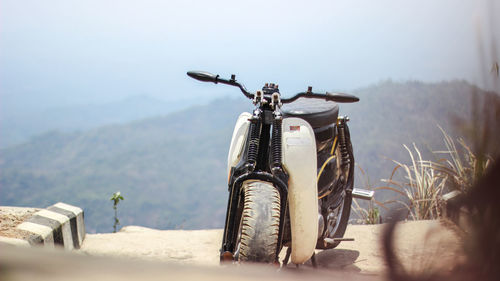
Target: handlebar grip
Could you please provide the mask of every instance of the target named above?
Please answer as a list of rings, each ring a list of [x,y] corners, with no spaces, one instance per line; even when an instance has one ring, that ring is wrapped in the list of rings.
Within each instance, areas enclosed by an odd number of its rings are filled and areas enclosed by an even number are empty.
[[[188,71],[187,74],[190,77],[203,82],[210,82],[217,83],[219,75],[215,75],[211,73],[203,71]]]
[[[359,98],[353,95],[342,93],[334,93],[326,92],[326,100],[342,103],[349,103],[358,102],[359,100]]]
[[[290,98],[283,98],[281,99],[282,103],[290,103],[298,99],[299,98],[308,98],[323,99],[328,101],[332,101],[340,103],[351,103],[359,101],[359,98],[355,96],[347,94],[339,93],[332,93],[326,92],[326,94],[315,93],[309,92],[301,92]]]

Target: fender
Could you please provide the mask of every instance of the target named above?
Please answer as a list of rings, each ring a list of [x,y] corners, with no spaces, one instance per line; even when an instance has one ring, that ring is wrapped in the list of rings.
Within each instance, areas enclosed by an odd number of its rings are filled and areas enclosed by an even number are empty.
[[[290,216],[291,232],[292,244],[291,261],[296,264],[300,264],[310,259],[314,252],[317,241],[318,233],[318,210],[317,187],[317,159],[315,138],[313,129],[305,120],[298,118],[284,118],[282,128],[282,152],[283,166],[289,174],[288,191],[288,200]]]
[[[247,112],[243,112],[238,118],[235,125],[232,137],[229,151],[228,155],[227,166],[228,182],[230,176],[231,168],[235,167],[238,163],[242,157],[243,151],[248,133],[250,123],[249,119],[253,116]]]

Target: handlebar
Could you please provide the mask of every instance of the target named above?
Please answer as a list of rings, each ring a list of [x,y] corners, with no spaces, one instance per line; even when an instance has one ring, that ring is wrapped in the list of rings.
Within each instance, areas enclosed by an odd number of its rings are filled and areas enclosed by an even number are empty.
[[[346,94],[342,93],[333,93],[327,92],[324,94],[318,93],[314,93],[309,90],[306,92],[301,92],[290,98],[282,98],[281,101],[283,103],[289,103],[294,101],[301,97],[306,98],[312,98],[323,99],[328,101],[332,101],[340,103],[347,103],[358,102],[359,98],[353,95]],[[241,91],[248,99],[253,99],[255,94],[249,93],[243,85],[236,81],[235,74],[231,75],[231,79],[222,79],[219,75],[215,75],[211,73],[203,71],[188,71],[187,74],[190,77],[203,82],[212,82],[216,84],[220,83],[229,85],[239,87]]]
[[[215,75],[211,73],[202,71],[188,71],[187,74],[190,77],[203,82],[212,82],[216,84],[219,83],[225,84],[233,86],[239,87],[242,92],[247,98],[252,99],[254,98],[254,94],[248,92],[244,86],[236,81],[234,73],[231,77],[231,79],[224,79],[219,77],[219,75]]]

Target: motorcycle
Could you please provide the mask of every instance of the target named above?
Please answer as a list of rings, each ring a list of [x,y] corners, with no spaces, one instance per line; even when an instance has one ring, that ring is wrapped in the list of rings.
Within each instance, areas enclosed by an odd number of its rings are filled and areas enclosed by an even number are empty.
[[[314,257],[314,249],[333,249],[342,241],[354,239],[343,238],[349,219],[352,198],[371,199],[373,191],[354,189],[354,156],[346,116],[339,116],[338,103],[350,103],[360,101],[356,96],[339,93],[315,93],[310,86],[306,92],[301,92],[290,98],[282,98],[277,84],[266,83],[262,89],[251,94],[232,74],[230,80],[204,71],[188,71],[187,75],[199,81],[218,83],[238,87],[247,98],[252,100],[255,107],[252,114],[245,112],[240,115],[236,122],[231,141],[227,166],[229,195],[220,257],[221,261],[273,263],[280,264],[279,255],[284,246],[288,247],[283,265],[287,264],[290,258],[293,264],[301,264]]]

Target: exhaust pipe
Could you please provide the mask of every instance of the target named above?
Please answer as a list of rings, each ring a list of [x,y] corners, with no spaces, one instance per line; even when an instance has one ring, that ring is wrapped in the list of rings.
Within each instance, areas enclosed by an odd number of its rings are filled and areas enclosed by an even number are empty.
[[[373,190],[369,190],[357,188],[353,188],[352,193],[353,198],[361,199],[366,200],[370,200],[372,199],[374,195],[374,191]]]

